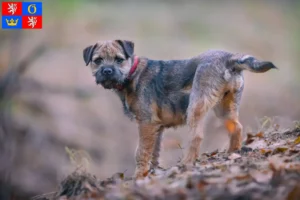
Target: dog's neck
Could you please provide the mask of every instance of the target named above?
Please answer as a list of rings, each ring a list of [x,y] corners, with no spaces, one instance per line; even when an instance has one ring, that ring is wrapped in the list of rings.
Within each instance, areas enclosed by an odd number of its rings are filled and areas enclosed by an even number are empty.
[[[116,88],[118,91],[122,91],[131,80],[132,78],[132,76],[135,72],[139,64],[140,59],[139,58],[138,56],[134,56],[133,59],[133,63],[132,67],[131,67],[128,75],[125,79],[125,80],[123,84],[118,84],[117,83]]]

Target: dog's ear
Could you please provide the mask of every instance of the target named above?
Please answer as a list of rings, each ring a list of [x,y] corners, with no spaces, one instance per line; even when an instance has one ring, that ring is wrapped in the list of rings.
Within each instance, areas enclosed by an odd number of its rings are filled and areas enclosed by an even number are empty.
[[[132,41],[124,40],[116,40],[117,43],[122,46],[123,49],[125,53],[126,58],[131,57],[133,55],[134,51],[134,43]]]
[[[88,63],[89,64],[92,58],[93,53],[95,49],[97,46],[97,44],[93,45],[91,45],[87,47],[83,50],[83,57],[87,67]]]

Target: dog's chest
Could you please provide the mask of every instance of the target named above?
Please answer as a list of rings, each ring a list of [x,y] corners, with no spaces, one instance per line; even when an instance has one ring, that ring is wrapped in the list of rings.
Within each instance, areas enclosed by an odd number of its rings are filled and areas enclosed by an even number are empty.
[[[130,118],[131,119],[136,119],[137,117],[137,111],[138,107],[137,104],[138,104],[136,96],[137,95],[126,93],[122,94],[120,96],[121,102],[122,100],[124,114]]]

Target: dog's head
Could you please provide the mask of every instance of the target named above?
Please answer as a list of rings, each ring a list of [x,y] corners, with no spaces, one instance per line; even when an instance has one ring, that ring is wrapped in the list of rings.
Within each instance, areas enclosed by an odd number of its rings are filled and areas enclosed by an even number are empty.
[[[86,65],[90,65],[91,68],[97,84],[101,84],[105,89],[109,89],[114,88],[118,84],[123,84],[125,80],[129,73],[130,69],[132,65],[132,60],[134,49],[134,43],[130,41],[124,40],[114,40],[112,41],[97,42],[96,44],[86,47],[83,51],[83,57]]]

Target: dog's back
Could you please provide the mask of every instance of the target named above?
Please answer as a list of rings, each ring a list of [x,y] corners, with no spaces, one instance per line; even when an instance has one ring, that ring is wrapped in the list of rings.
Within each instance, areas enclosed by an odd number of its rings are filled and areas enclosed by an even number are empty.
[[[271,66],[270,64],[266,65],[265,62],[260,62],[252,56],[240,54],[235,54],[219,50],[209,50],[193,58],[184,60],[170,60],[168,61],[147,59],[146,66],[140,73],[139,78],[136,82],[136,91],[138,98],[147,99],[146,101],[143,100],[141,105],[143,112],[139,117],[143,121],[159,123],[163,126],[167,127],[181,125],[185,124],[187,116],[187,110],[191,99],[200,94],[205,96],[207,102],[215,105],[221,100],[226,93],[233,92],[242,92],[243,86],[243,70],[248,69],[251,71],[260,72]],[[193,93],[191,98],[190,93]]]

